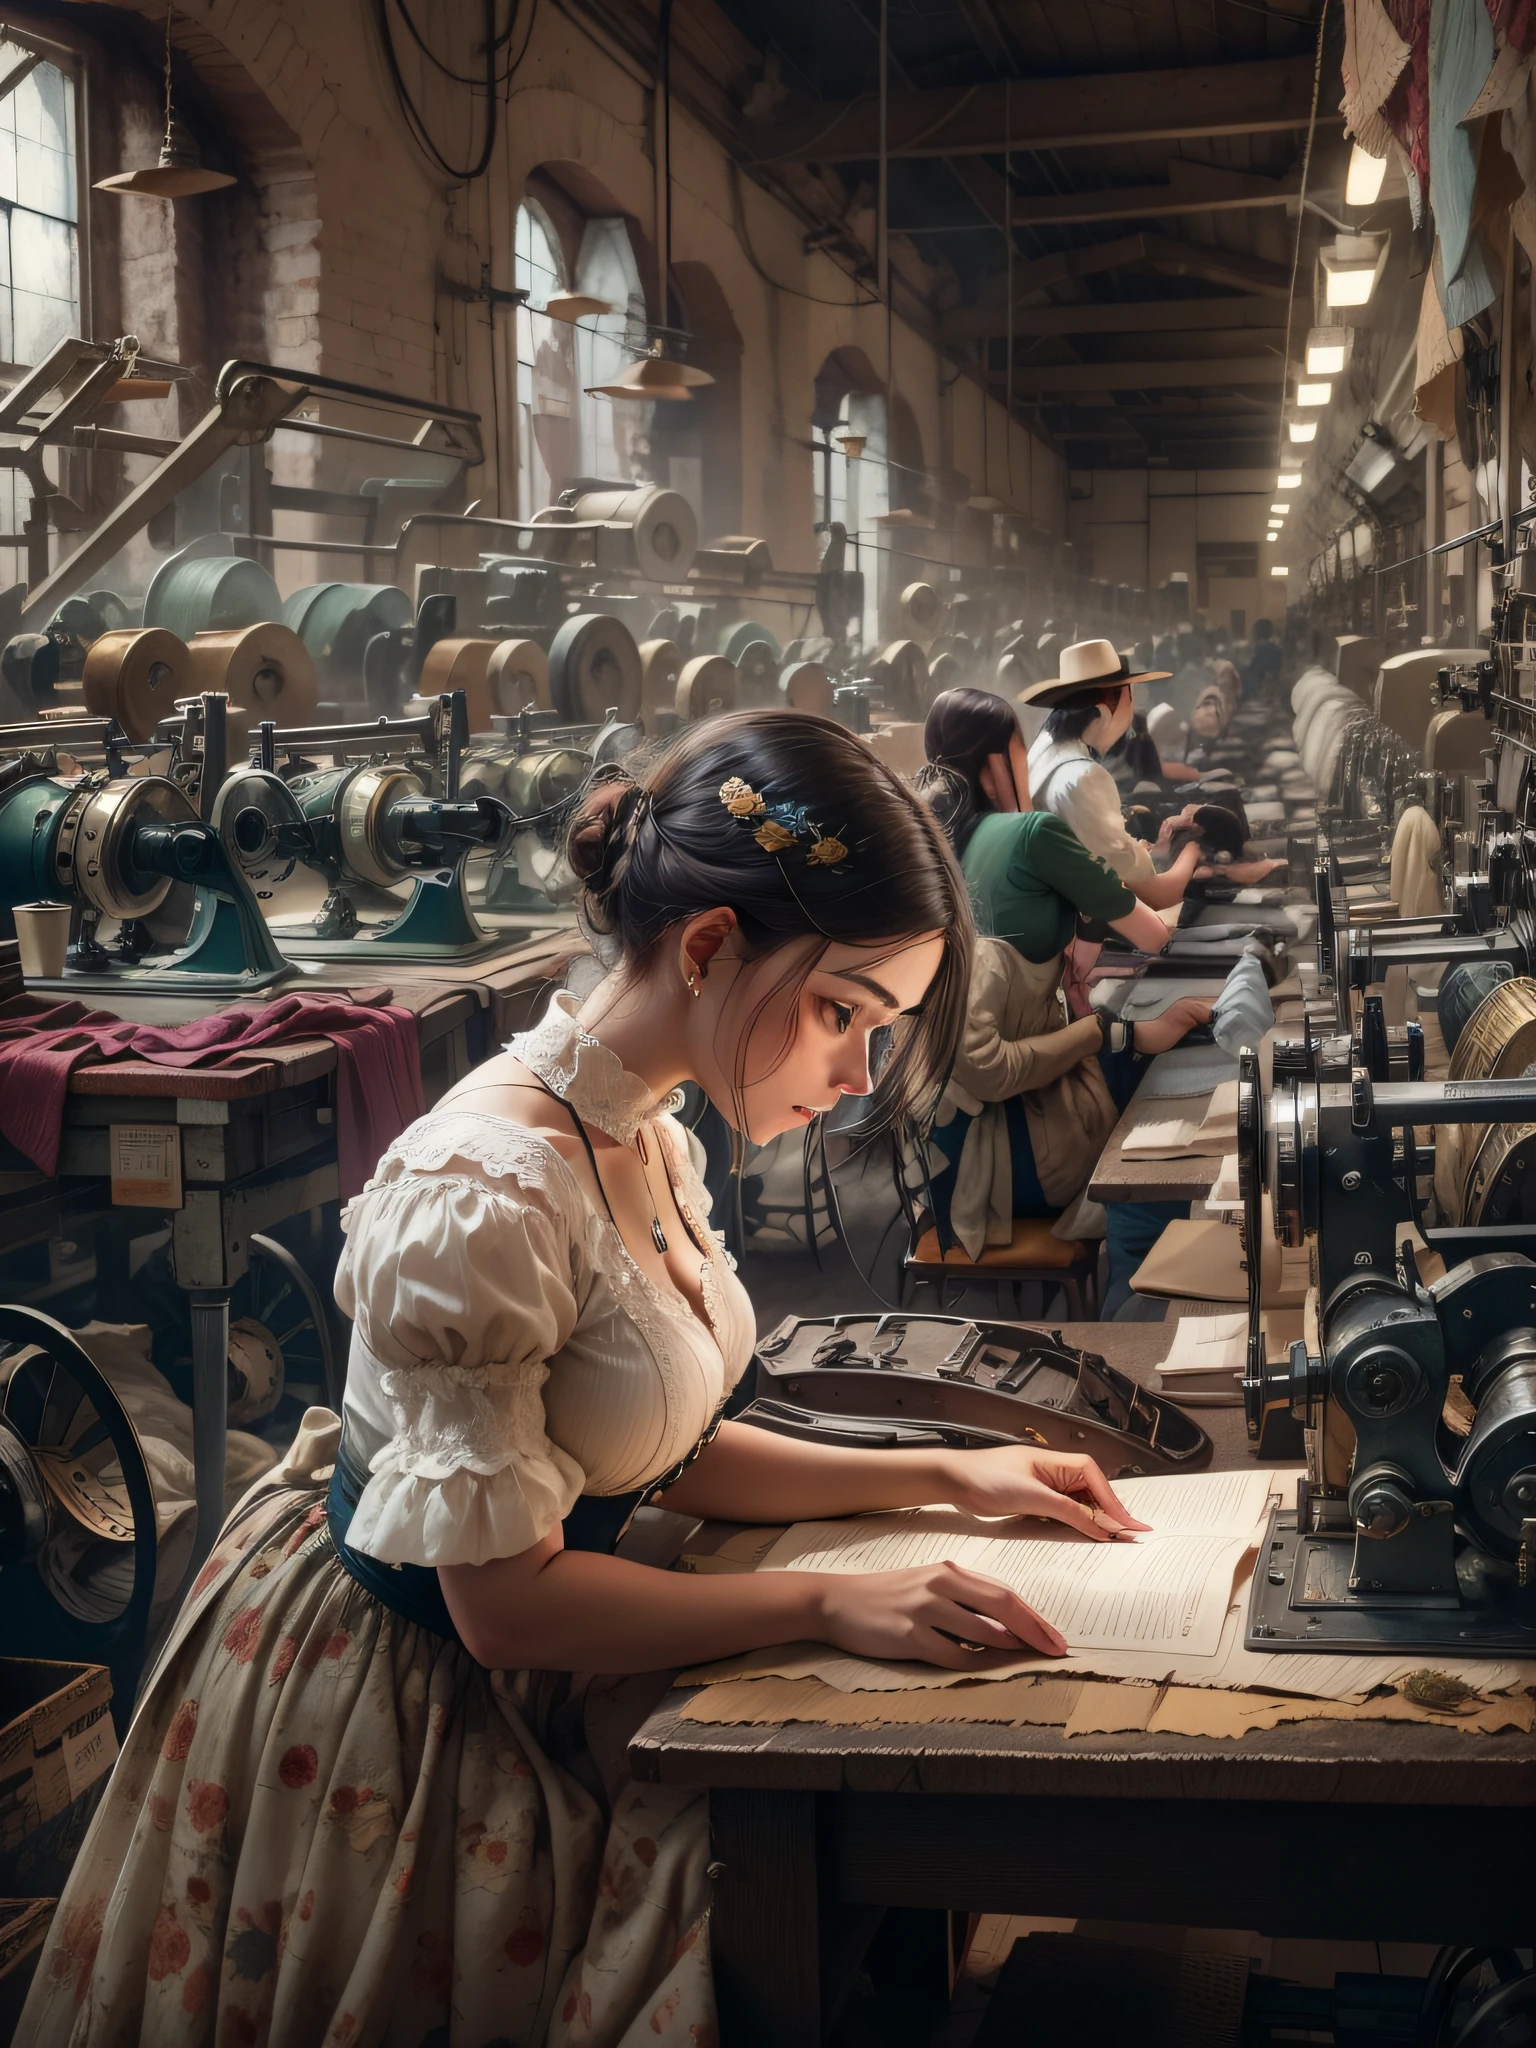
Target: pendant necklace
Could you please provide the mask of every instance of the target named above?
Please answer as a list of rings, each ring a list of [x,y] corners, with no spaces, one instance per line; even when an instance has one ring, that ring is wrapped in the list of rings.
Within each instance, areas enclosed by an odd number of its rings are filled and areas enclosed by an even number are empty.
[[[635,1148],[640,1161],[647,1194],[652,1203],[653,1213],[651,1232],[654,1245],[659,1255],[665,1255],[668,1249],[668,1242],[659,1215],[659,1210],[648,1176],[649,1152],[643,1127],[639,1127],[635,1135]]]

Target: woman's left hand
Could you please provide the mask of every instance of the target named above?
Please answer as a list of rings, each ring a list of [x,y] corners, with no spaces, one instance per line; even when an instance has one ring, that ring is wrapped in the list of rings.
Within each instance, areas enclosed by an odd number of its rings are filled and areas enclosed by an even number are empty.
[[[958,1483],[952,1505],[983,1517],[1038,1516],[1056,1520],[1098,1541],[1110,1541],[1125,1532],[1146,1530],[1151,1526],[1134,1518],[1117,1497],[1098,1465],[1087,1455],[1017,1446],[956,1453],[953,1463]]]

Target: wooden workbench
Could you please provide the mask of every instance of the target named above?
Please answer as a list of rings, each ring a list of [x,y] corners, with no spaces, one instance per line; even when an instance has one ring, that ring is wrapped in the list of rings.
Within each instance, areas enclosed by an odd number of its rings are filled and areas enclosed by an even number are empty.
[[[1414,1723],[1305,1722],[1229,1740],[1126,1734],[1066,1738],[1061,1729],[954,1723],[870,1728],[704,1725],[679,1718],[690,1692],[673,1690],[638,1732],[629,1753],[637,1779],[709,1792],[716,1888],[711,1934],[724,2040],[734,2048],[801,2048],[821,2037],[824,1984],[846,1976],[884,1907],[914,1906],[1257,1930],[1287,1936],[1528,1944],[1536,1934],[1536,1899],[1527,1876],[1536,1797],[1536,1736],[1479,1737]],[[1172,1336],[1166,1326],[1066,1325],[1062,1336],[1144,1379]],[[1233,1467],[1249,1454],[1239,1414],[1201,1410],[1219,1466]]]
[[[0,1254],[56,1233],[67,1210],[69,1232],[96,1242],[98,1315],[135,1320],[128,1270],[128,1241],[152,1233],[161,1219],[152,1208],[114,1206],[109,1179],[113,1124],[165,1124],[178,1130],[183,1190],[180,1207],[165,1210],[174,1278],[187,1297],[190,1323],[198,1519],[193,1566],[208,1552],[223,1518],[230,1294],[248,1269],[250,1236],[312,1211],[332,1213],[340,1195],[335,1116],[336,1046],[324,1038],[253,1048],[215,1067],[173,1068],[142,1061],[116,1061],[79,1068],[70,1080],[56,1177],[38,1176],[23,1157],[0,1142]],[[517,935],[474,961],[431,964],[333,962],[293,983],[232,1000],[249,1007],[303,990],[387,994],[416,1019],[425,1103],[429,1106],[533,1016],[583,944],[573,930],[531,944]],[[308,1275],[322,1298],[328,1298],[339,1239],[334,1226],[324,1234],[326,1270]]]

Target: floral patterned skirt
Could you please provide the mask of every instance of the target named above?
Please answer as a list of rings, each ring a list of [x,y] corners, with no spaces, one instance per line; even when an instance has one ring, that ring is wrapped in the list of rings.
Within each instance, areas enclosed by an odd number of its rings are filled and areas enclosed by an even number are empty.
[[[708,1944],[707,1816],[704,1799],[630,1782],[624,1744],[667,1683],[663,1677],[612,1680],[484,1672],[462,1648],[399,1619],[346,1574],[331,1545],[320,1486],[307,1480],[255,1496],[227,1523],[148,1686],[57,1913],[16,2038],[31,2048],[488,2048],[712,2046],[717,2041]]]

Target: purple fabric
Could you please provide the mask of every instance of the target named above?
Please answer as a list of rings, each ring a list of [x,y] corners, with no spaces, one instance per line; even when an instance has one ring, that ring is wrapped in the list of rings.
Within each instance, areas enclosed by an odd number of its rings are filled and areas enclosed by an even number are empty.
[[[211,1067],[266,1045],[327,1037],[337,1049],[336,1105],[339,1173],[343,1198],[358,1192],[387,1145],[424,1110],[418,1038],[414,1014],[382,999],[359,1003],[342,994],[292,994],[249,1008],[231,1008],[179,1026],[157,1027],[130,1023],[73,1001],[44,1005],[22,996],[0,1006],[0,1134],[44,1172],[56,1171],[69,1078],[78,1067],[131,1058],[173,1068]]]

